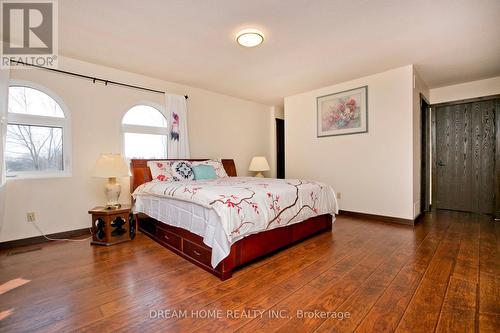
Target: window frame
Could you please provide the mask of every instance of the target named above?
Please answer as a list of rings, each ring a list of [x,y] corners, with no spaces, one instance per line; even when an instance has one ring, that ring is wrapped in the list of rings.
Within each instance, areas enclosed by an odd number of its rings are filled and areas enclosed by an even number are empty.
[[[7,113],[7,125],[20,125],[44,127],[56,127],[62,129],[62,141],[63,167],[63,171],[20,171],[10,172],[6,169],[6,180],[36,179],[55,178],[63,178],[72,176],[71,125],[71,115],[67,106],[60,97],[49,89],[43,86],[30,81],[20,80],[11,80],[9,82],[9,87],[23,87],[37,90],[47,95],[57,103],[63,112],[64,118],[48,116],[34,115],[29,114]]]
[[[126,109],[121,118],[121,122],[120,124],[121,128],[122,144],[122,154],[128,161],[137,157],[133,157],[131,158],[126,155],[125,142],[125,133],[141,134],[162,135],[167,136],[167,141],[170,134],[169,124],[169,120],[166,114],[164,107],[159,104],[149,101],[139,101]],[[140,125],[124,124],[123,122],[124,118],[129,111],[133,108],[138,106],[147,106],[153,108],[159,112],[165,118],[166,122],[166,127],[161,127]],[[168,158],[168,149],[165,153],[165,159]]]

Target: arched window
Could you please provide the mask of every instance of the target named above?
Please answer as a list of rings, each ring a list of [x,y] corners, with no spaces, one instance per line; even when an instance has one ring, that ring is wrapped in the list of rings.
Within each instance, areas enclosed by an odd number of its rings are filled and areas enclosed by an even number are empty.
[[[5,155],[6,171],[8,177],[41,177],[53,175],[58,176],[70,173],[70,146],[69,119],[57,101],[53,98],[40,90],[26,86],[14,85],[9,87],[8,120]]]
[[[127,111],[122,121],[122,125],[124,138],[124,151],[126,158],[155,158],[159,159],[167,157],[167,146],[168,132],[167,121],[164,115],[157,109],[151,106],[145,105],[136,105]]]

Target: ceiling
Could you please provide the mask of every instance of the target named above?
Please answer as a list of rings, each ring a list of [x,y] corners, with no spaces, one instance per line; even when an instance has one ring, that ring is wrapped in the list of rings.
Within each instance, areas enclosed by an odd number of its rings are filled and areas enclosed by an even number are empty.
[[[253,0],[249,1],[221,0],[116,0],[112,1],[92,0],[59,0],[59,54],[91,62],[222,93],[270,105],[282,105],[283,97],[409,64],[415,64],[417,71],[430,88],[496,76],[500,75],[500,0],[494,0],[306,0]],[[249,49],[236,45],[234,37],[239,28],[259,27],[266,35],[266,42],[258,47]]]

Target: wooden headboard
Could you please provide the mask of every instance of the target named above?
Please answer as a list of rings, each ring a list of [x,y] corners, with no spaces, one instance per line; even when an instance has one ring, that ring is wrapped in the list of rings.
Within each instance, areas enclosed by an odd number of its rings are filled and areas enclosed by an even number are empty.
[[[147,161],[174,161],[178,160],[195,161],[204,161],[209,159],[132,159],[130,163],[131,175],[131,187],[130,189],[131,193],[139,186],[144,183],[151,181],[152,179],[151,171],[147,165]],[[233,159],[222,159],[221,162],[228,176],[233,177],[237,176],[235,164]]]

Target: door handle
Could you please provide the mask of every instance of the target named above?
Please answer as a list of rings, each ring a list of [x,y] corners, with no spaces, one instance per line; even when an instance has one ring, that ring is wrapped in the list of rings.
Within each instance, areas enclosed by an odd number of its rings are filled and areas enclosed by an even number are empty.
[[[438,166],[444,167],[443,166],[447,165],[445,164],[440,160],[439,162],[438,160],[438,164],[437,162]]]

